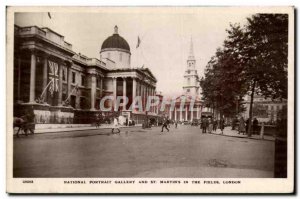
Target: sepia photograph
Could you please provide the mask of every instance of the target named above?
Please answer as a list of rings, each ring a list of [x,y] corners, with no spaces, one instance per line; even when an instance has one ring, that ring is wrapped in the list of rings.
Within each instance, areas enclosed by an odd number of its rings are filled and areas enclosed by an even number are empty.
[[[294,7],[29,7],[7,6],[7,13],[7,169],[7,192],[12,193],[230,193],[293,193],[294,187]]]

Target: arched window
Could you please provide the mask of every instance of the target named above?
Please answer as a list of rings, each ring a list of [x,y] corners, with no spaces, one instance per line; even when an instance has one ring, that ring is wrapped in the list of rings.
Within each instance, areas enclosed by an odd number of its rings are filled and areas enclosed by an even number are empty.
[[[190,78],[187,79],[187,84],[190,85]]]

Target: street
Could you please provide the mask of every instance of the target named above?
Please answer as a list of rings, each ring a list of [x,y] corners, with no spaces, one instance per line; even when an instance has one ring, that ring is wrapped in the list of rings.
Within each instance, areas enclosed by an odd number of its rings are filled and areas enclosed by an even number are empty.
[[[19,138],[14,137],[14,143],[13,172],[14,177],[96,177],[102,178],[113,177],[132,177],[167,178],[171,177],[192,178],[212,178],[216,177],[220,178],[268,178],[273,177],[274,161],[274,142],[270,141],[215,135],[216,134],[202,134],[199,127],[183,126],[178,125],[178,130],[171,126],[170,132],[161,133],[159,127],[153,127],[145,130],[140,127],[128,128],[121,128],[121,134],[110,135],[111,129],[101,129],[67,132],[38,134],[25,137],[23,135]]]

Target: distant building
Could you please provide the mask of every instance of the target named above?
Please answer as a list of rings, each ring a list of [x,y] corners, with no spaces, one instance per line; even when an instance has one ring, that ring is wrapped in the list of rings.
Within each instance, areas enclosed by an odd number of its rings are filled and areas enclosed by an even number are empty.
[[[257,118],[259,122],[263,122],[272,124],[276,123],[279,117],[280,117],[279,114],[282,109],[287,106],[287,100],[283,99],[284,100],[273,100],[269,98],[265,99],[263,96],[255,95],[253,101],[253,118]],[[244,119],[245,118],[249,118],[250,102],[250,96],[246,96],[245,99],[245,106],[246,110],[243,114]]]
[[[64,40],[64,36],[59,34],[48,28],[42,28],[35,26],[22,27],[15,25],[14,56],[14,115],[19,116],[23,115],[29,107],[34,109],[35,119],[36,123],[89,123],[96,113],[100,112],[100,100],[106,96],[113,96],[114,100],[118,96],[128,96],[129,102],[125,108],[125,105],[116,111],[124,116],[139,123],[145,118],[146,97],[155,95],[156,89],[156,79],[149,68],[136,68],[131,66],[131,56],[130,47],[126,40],[119,35],[117,26],[114,27],[113,35],[108,37],[102,44],[100,51],[100,59],[92,58],[87,57],[79,53],[75,53],[72,49],[72,45]],[[143,111],[133,110],[128,110],[133,100],[137,96],[141,96],[143,103]],[[157,114],[157,107],[152,107],[146,115],[155,117]],[[107,101],[104,106],[108,108],[116,106],[115,101]],[[111,114],[115,111],[111,111],[104,114]]]

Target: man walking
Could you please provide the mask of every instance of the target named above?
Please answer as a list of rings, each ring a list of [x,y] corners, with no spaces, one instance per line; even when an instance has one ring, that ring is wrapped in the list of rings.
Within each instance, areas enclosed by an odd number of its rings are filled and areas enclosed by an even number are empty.
[[[170,120],[166,119],[165,120],[163,123],[161,132],[163,132],[163,129],[166,128],[166,129],[169,133],[168,124],[169,126],[169,121]]]

